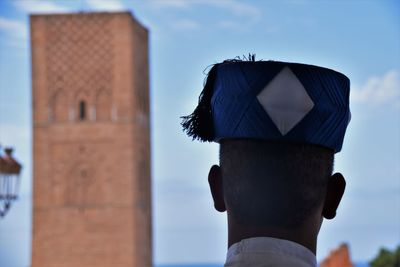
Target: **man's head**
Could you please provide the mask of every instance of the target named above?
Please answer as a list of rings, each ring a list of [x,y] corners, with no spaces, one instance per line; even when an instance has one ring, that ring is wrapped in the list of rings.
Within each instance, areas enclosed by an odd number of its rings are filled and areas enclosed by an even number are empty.
[[[350,81],[345,75],[330,69],[305,64],[271,61],[255,61],[253,56],[248,60],[233,59],[216,64],[210,69],[200,96],[198,105],[191,115],[183,117],[182,126],[190,137],[204,141],[212,141],[220,143],[220,166],[215,165],[210,170],[209,181],[215,207],[219,211],[228,211],[229,243],[237,242],[245,238],[256,236],[273,236],[289,239],[305,245],[315,251],[316,239],[323,217],[330,219],[334,217],[345,187],[345,181],[341,174],[332,175],[333,163],[333,155],[341,150],[346,129],[350,119],[349,99]]]
[[[316,218],[320,217],[333,218],[343,193],[345,184],[343,177],[338,174],[332,176],[334,154],[333,150],[319,146],[300,143],[244,139],[225,139],[220,142],[220,167],[214,165],[210,171],[209,180],[216,210],[222,211],[226,209],[238,224],[249,227],[274,227],[290,229],[300,227],[311,217]]]

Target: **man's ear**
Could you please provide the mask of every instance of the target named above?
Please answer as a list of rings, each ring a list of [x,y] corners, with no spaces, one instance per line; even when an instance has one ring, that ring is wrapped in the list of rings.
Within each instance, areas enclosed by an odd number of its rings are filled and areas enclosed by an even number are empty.
[[[214,206],[217,211],[222,212],[226,211],[225,203],[224,201],[223,186],[222,175],[220,167],[217,165],[213,165],[209,171],[208,180],[212,197],[214,202]]]
[[[346,182],[342,174],[338,173],[335,173],[335,174],[331,176],[328,182],[326,195],[323,209],[322,214],[324,218],[329,219],[333,219],[336,215],[336,211],[338,207],[344,193],[346,185]]]

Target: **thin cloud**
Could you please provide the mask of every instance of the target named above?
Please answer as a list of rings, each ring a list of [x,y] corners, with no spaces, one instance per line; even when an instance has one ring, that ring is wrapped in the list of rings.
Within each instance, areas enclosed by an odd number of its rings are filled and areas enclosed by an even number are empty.
[[[351,91],[351,97],[352,101],[374,105],[379,106],[390,104],[394,104],[396,107],[400,107],[400,70],[391,70],[381,76],[374,76],[369,78],[360,88],[356,88]]]
[[[181,19],[173,22],[172,27],[177,30],[195,30],[199,28],[200,28],[200,24],[197,22],[193,20],[189,19]]]
[[[185,0],[155,0],[151,1],[151,6],[158,8],[168,8],[183,9],[196,6],[209,6],[218,8],[223,9],[228,11],[234,15],[239,16],[251,17],[252,19],[256,19],[260,18],[262,14],[260,10],[256,7],[248,3],[243,2],[235,0],[221,0],[217,1],[213,0],[193,0],[189,1]]]
[[[27,35],[27,29],[26,24],[20,21],[8,19],[9,18],[0,17],[0,30],[3,30],[9,34],[14,35],[14,36],[26,39]]]
[[[187,8],[191,3],[188,2],[190,1],[184,0],[153,0],[150,2],[153,7],[160,8]],[[197,1],[192,1],[192,3],[195,2]]]
[[[219,1],[206,1],[203,3],[210,5],[225,9],[231,11],[234,15],[241,16],[246,16],[258,19],[261,15],[261,13],[260,9],[259,9],[254,6],[247,3],[241,2],[234,0],[223,0]]]
[[[28,33],[28,29],[26,24],[20,21],[10,19],[2,17],[0,17],[0,30],[3,31],[13,39],[16,41],[25,40],[27,39]]]
[[[86,0],[86,3],[89,8],[98,11],[121,11],[126,9],[126,8],[121,1],[117,0],[109,1],[111,0]]]
[[[195,9],[201,7],[218,9],[224,11],[230,16],[230,18],[226,18],[220,21],[215,22],[215,26],[222,29],[227,29],[237,31],[242,31],[247,29],[259,21],[262,16],[262,11],[254,5],[236,0],[189,0],[153,0],[149,1],[151,8],[162,9],[168,9],[177,10],[182,12],[191,9]],[[174,22],[172,26],[176,29],[185,30],[194,30],[200,28],[200,24],[196,21],[184,19],[184,20]]]
[[[15,7],[19,10],[23,12],[30,13],[64,13],[72,11],[71,7],[64,6],[54,1],[38,0],[33,0],[27,1],[13,1]]]

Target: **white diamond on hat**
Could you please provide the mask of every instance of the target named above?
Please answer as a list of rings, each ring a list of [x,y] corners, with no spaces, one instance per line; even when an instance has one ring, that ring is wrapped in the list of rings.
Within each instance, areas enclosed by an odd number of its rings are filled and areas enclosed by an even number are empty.
[[[304,87],[293,72],[291,71],[289,67],[285,67],[271,80],[257,96],[258,100],[277,127],[283,136],[285,135],[303,119],[310,110],[314,107],[314,103],[307,93]]]

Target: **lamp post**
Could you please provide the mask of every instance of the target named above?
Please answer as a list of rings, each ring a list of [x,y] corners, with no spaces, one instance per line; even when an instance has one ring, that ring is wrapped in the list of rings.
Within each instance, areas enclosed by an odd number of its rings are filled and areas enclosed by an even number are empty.
[[[12,156],[13,148],[5,148],[3,154],[0,147],[0,217],[4,217],[8,210],[10,209],[12,201],[16,200],[18,196],[18,192],[20,184],[20,172],[22,167]]]

